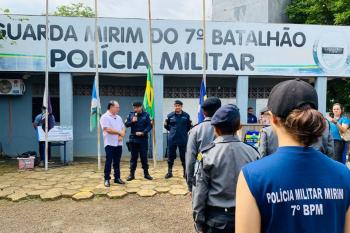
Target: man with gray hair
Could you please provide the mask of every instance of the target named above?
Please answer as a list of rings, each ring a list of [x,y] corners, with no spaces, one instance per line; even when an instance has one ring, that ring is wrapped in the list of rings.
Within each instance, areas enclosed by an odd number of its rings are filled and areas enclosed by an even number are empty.
[[[114,179],[115,177],[114,183],[125,184],[120,177],[120,163],[122,152],[123,138],[125,135],[125,127],[122,118],[118,115],[120,108],[118,101],[110,101],[108,104],[106,113],[101,116],[100,123],[103,133],[104,144],[106,155],[106,160],[104,172],[104,177],[105,181],[104,184],[106,187],[110,187],[110,181],[111,177],[110,176],[112,163],[113,163],[114,173]]]

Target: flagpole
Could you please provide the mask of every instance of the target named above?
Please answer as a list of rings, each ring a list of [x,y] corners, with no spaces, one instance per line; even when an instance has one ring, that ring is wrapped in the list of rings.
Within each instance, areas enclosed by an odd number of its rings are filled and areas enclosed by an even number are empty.
[[[206,18],[205,18],[206,16],[205,11],[206,13],[206,8],[205,1],[207,0],[202,0],[202,8],[203,6],[202,13],[202,18],[203,36],[202,52],[203,56],[203,78],[205,86],[205,87],[207,86],[206,79],[206,70],[207,66],[206,51]]]
[[[152,20],[151,9],[151,0],[148,0],[148,23],[149,41],[149,52],[150,58],[149,58],[151,74],[151,77],[153,77],[153,60],[152,41],[152,25],[151,18]],[[153,154],[153,161],[154,167],[155,169],[157,164],[156,161],[156,134],[155,136],[156,130],[155,131],[156,126],[154,118],[153,120],[152,134]]]
[[[45,22],[46,27],[45,51],[46,54],[45,59],[45,87],[44,96],[45,100],[42,102],[46,103],[45,120],[45,170],[48,170],[48,95],[49,97],[48,88],[48,84],[49,80],[48,75],[48,37],[49,35],[48,30],[48,0],[46,0],[46,24]]]
[[[97,0],[95,0],[95,66],[96,70],[95,73],[96,91],[98,94],[97,98],[99,98],[99,73],[98,66],[99,62],[98,49],[98,25],[97,21],[98,17],[98,11]],[[96,124],[97,130],[97,144],[98,164],[98,170],[102,169],[101,168],[101,161],[100,142],[100,129],[99,124],[100,118],[99,107],[101,106],[97,106],[97,126]]]

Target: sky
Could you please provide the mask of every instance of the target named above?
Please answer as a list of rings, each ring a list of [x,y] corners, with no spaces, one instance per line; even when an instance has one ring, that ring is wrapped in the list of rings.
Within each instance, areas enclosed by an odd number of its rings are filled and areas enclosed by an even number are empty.
[[[173,19],[196,20],[202,19],[202,0],[151,0],[152,10],[152,18],[157,19]],[[147,7],[147,0],[98,0],[98,16],[103,17],[130,18],[148,18]],[[10,9],[11,13],[16,14],[41,15],[45,12],[45,0],[0,0],[0,7],[3,9]],[[94,8],[94,0],[49,0],[49,13],[53,13],[58,6],[61,5],[80,2],[93,8]],[[206,0],[207,9],[206,14],[209,20],[211,17],[211,0]]]

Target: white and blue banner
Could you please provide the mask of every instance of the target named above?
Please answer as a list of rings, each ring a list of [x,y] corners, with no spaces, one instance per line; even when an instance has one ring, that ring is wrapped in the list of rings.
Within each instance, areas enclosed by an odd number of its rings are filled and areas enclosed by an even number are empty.
[[[289,24],[260,24],[256,23],[248,24],[225,22],[208,22],[206,31],[207,55],[208,64],[206,68],[208,75],[265,75],[288,76],[337,76],[350,77],[350,26],[297,25]],[[146,73],[148,64],[148,20],[136,19],[98,18],[99,57],[100,73]],[[154,74],[177,74],[182,75],[202,74],[202,48],[203,32],[200,21],[152,20],[153,62]],[[56,72],[95,72],[94,50],[95,44],[94,31],[94,18],[68,17],[49,16],[49,70]],[[44,71],[45,65],[45,16],[0,15],[0,32],[5,36],[5,40],[0,40],[0,71]]]

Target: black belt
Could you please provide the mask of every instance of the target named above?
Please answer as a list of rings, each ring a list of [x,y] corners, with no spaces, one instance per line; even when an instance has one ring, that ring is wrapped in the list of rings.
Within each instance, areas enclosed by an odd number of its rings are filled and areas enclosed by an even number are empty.
[[[220,207],[210,206],[208,205],[206,209],[209,211],[212,211],[224,213],[230,213],[228,212],[234,213],[235,211],[235,207],[226,208]]]
[[[139,136],[134,134],[130,135],[129,138],[130,140],[137,139],[135,140],[139,139],[144,140],[144,139],[148,139],[148,135]]]

